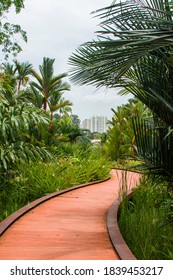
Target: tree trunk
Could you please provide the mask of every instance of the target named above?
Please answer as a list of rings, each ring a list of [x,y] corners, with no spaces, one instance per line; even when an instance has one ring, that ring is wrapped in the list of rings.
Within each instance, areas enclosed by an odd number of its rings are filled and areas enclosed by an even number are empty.
[[[43,109],[46,113],[47,107],[47,100],[45,99],[43,106]]]
[[[20,91],[21,84],[22,80],[20,78],[18,85],[18,91]]]
[[[50,117],[50,129],[52,129],[53,125],[53,112],[51,112]]]

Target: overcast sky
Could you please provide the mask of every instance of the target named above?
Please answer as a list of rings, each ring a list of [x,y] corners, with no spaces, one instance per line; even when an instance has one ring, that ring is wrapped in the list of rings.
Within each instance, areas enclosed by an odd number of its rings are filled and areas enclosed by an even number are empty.
[[[99,30],[99,19],[95,19],[91,14],[91,12],[111,4],[113,0],[29,0],[25,0],[25,8],[20,14],[16,15],[10,12],[8,16],[11,22],[20,24],[27,33],[28,39],[28,44],[22,43],[23,52],[18,55],[18,60],[22,62],[29,61],[34,66],[35,70],[38,70],[38,65],[42,64],[43,57],[55,58],[55,63],[54,68],[57,75],[61,73],[68,72],[69,68],[68,61],[69,56],[74,52],[77,47],[85,42],[90,41],[96,37],[95,31]],[[70,81],[71,87],[71,91],[63,95],[73,103],[73,114],[77,114],[81,120],[97,114],[106,116],[110,119],[112,115],[111,108],[115,108],[128,100],[130,96],[125,97],[117,96],[116,90],[109,90],[101,89],[97,90],[93,87],[89,86],[74,86]]]

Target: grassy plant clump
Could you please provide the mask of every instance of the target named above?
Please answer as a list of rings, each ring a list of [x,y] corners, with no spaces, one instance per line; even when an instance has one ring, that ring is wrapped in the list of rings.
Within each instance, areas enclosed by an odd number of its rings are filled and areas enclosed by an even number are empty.
[[[146,169],[144,164],[145,163],[141,161],[141,160],[128,157],[121,157],[123,158],[119,158],[117,161],[113,161],[112,163],[112,167],[115,168],[125,169],[129,170],[133,170],[142,171]]]
[[[21,207],[34,200],[47,194],[73,186],[106,178],[109,176],[109,172],[111,168],[110,162],[107,160],[102,152],[100,147],[80,147],[75,145],[73,148],[67,147],[68,153],[60,151],[61,156],[50,162],[32,162],[18,166],[18,171],[10,176],[0,178],[0,220],[4,219],[4,218]]]
[[[133,197],[130,200],[126,197],[121,205],[119,215],[119,226],[122,234],[125,240],[129,247],[136,257],[137,259],[154,260],[165,260],[173,259],[173,190],[168,188],[167,183],[156,184],[151,178],[146,178],[144,177],[141,182],[140,186],[134,191]]]

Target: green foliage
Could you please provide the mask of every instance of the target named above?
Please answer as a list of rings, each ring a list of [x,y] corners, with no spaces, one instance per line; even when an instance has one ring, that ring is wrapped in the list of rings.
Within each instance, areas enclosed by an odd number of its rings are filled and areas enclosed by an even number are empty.
[[[0,128],[1,132],[0,137],[0,171],[7,170],[11,169],[14,164],[23,160],[27,160],[39,157],[41,159],[46,157],[50,157],[49,153],[46,151],[45,147],[39,147],[36,142],[36,141],[32,136],[31,130],[31,126],[39,126],[40,123],[44,124],[48,123],[47,118],[39,111],[34,110],[32,107],[28,107],[23,104],[19,105],[12,106],[5,106],[4,104],[0,104]]]
[[[9,83],[17,95],[22,94],[18,92],[21,91],[21,86],[22,88],[22,90],[26,90],[26,87],[29,81],[29,79],[31,75],[32,65],[28,62],[21,62],[21,64],[18,60],[14,60],[13,63],[5,62],[2,65],[2,70],[5,75],[10,79]]]
[[[32,74],[35,78],[37,82],[33,81],[31,84],[32,88],[34,88],[40,92],[40,93],[43,97],[43,107],[45,112],[47,110],[47,106],[49,103],[49,107],[52,113],[56,111],[60,107],[55,107],[60,104],[61,99],[63,92],[68,90],[70,89],[70,85],[66,82],[62,82],[62,78],[66,77],[68,75],[65,73],[61,74],[57,76],[54,76],[54,70],[53,65],[55,61],[55,59],[45,58],[44,56],[43,60],[43,64],[39,66],[39,68],[40,74],[36,72],[36,71],[32,69]],[[72,105],[69,101],[68,103],[69,106]],[[63,106],[67,106],[67,104],[61,106],[61,109]]]
[[[98,40],[83,44],[70,58],[70,63],[72,66],[71,79],[78,84],[93,84],[97,86],[117,87],[123,89],[118,93],[122,94],[131,93],[151,110],[154,116],[154,120],[148,127],[146,131],[144,122],[140,127],[135,126],[138,147],[137,148],[140,156],[149,161],[152,168],[161,168],[172,176],[173,172],[172,163],[172,138],[173,112],[173,43],[172,39],[173,31],[173,8],[172,1],[166,1],[162,0],[140,1],[135,0],[133,1],[119,1],[97,12],[102,21],[100,25],[101,29],[98,33]],[[120,145],[124,141],[123,137],[128,135],[120,133],[114,150],[117,154],[116,158],[121,154],[120,149],[124,150],[124,146]],[[118,136],[118,131],[114,126],[114,134],[111,141]],[[151,127],[155,123],[155,131]]]
[[[20,12],[23,7],[24,9],[24,1],[22,0],[1,0],[0,5],[0,16],[2,16],[3,12],[5,12],[9,11],[9,8],[13,6],[15,7],[16,14],[17,13],[19,13]]]
[[[149,111],[141,102],[134,99],[130,99],[127,104],[120,106],[118,106],[116,112],[113,108],[112,110],[113,112],[113,116],[111,122],[110,120],[110,125],[111,125],[108,131],[107,142],[106,146],[107,148],[108,154],[111,156],[112,160],[116,160],[121,157],[133,156],[131,157],[137,156],[136,151],[136,145],[132,119],[136,116],[138,115],[139,119],[144,119],[148,118],[151,114]]]
[[[53,66],[55,59],[43,58],[43,65],[40,65],[40,76],[36,73],[29,62],[21,63],[14,59],[13,64],[7,62],[2,65],[0,77],[0,106],[3,108],[0,122],[5,122],[8,118],[8,127],[12,126],[11,129],[14,133],[14,127],[11,123],[11,117],[20,123],[19,129],[15,133],[15,145],[9,146],[16,149],[16,147],[24,148],[26,151],[26,146],[30,145],[29,152],[31,156],[35,146],[35,152],[37,155],[39,149],[46,153],[46,149],[53,154],[55,154],[60,142],[65,141],[75,142],[77,137],[82,135],[82,132],[79,127],[79,120],[77,116],[69,115],[71,112],[71,102],[64,99],[63,94],[65,90],[69,90],[69,84],[61,81],[66,75],[65,73],[57,76],[54,75],[54,70]],[[17,161],[29,158],[29,157],[21,152],[21,159],[19,154],[12,155],[10,150],[11,157],[15,157]],[[7,165],[3,155],[4,167],[7,169],[13,166],[12,161]],[[38,83],[34,82],[28,83],[31,75],[35,75]],[[27,111],[29,113],[26,121],[24,118],[24,113],[26,118]],[[35,157],[33,152],[33,159]]]
[[[25,62],[21,63],[16,60],[14,61],[15,65],[15,73],[17,73],[16,79],[18,82],[18,91],[20,91],[22,85],[25,86],[26,86],[26,85],[29,80],[29,75],[31,75],[31,72],[33,68],[31,64],[29,62]]]
[[[21,100],[19,95],[15,91],[13,87],[14,83],[11,79],[12,78],[5,73],[1,74],[0,85],[0,128],[1,132],[0,137],[0,172],[1,176],[4,172],[9,172],[9,170],[14,169],[17,163],[30,160],[31,159],[45,159],[51,157],[45,146],[40,144],[35,136],[34,132],[36,129],[39,133],[42,127],[49,125],[49,120],[42,110],[30,106],[26,103]]]
[[[140,120],[137,117],[133,119],[133,123],[137,148],[138,156],[143,158],[146,162],[145,166],[153,173],[158,174],[165,177],[168,181],[173,179],[173,137],[172,130],[161,123],[156,122],[156,120],[152,120],[148,121],[144,120]]]
[[[73,121],[73,115],[69,116],[67,116],[59,117],[57,125],[59,126],[59,133],[63,135],[65,137],[64,140],[69,141],[71,143],[75,143],[78,137],[83,136],[83,132],[82,131],[79,127],[77,123],[77,126]],[[55,127],[55,124],[54,125]]]
[[[0,176],[0,220],[1,220],[19,208],[36,199],[49,193],[76,185],[101,179],[108,177],[110,168],[110,164],[102,152],[100,148],[96,148],[92,149],[91,146],[87,146],[64,144],[59,150],[58,160],[50,161],[52,162],[40,162],[42,161],[26,163],[18,166],[18,172],[13,172],[5,177]]]
[[[71,108],[72,104],[69,100],[65,100],[64,96],[63,98],[63,93],[70,90],[70,85],[66,82],[62,82],[62,79],[68,75],[65,73],[61,74],[57,76],[54,75],[54,69],[53,64],[54,66],[55,59],[45,58],[44,56],[43,60],[43,64],[39,66],[39,68],[40,74],[39,74],[33,69],[31,69],[32,74],[36,80],[36,82],[34,81],[33,80],[30,84],[30,90],[31,94],[30,101],[31,101],[33,105],[38,106],[39,108],[43,106],[44,113],[48,111],[49,108],[50,112],[50,123],[49,128],[52,129],[53,127],[53,116],[55,112],[67,114],[71,112]]]
[[[120,141],[119,127],[115,126],[113,126],[110,130],[109,128],[108,137],[108,141],[106,145],[108,153],[110,156],[112,160],[117,160],[120,156],[121,155],[120,151],[119,147],[120,149],[120,144],[119,139]]]
[[[15,38],[15,35],[20,35],[22,39],[26,42],[27,40],[26,32],[22,30],[22,28],[17,24],[12,24],[4,20],[7,18],[3,15],[5,15],[9,12],[11,7],[15,8],[16,13],[19,13],[24,6],[24,1],[22,0],[14,0],[10,1],[6,0],[2,0],[0,3],[0,46],[2,47],[2,51],[5,55],[6,60],[9,56],[10,53],[14,56],[16,56],[18,52],[19,52],[23,49],[21,47]]]
[[[145,1],[145,5],[140,1],[135,0],[133,1],[119,1],[116,3],[97,11],[97,16],[101,18],[100,29],[98,32],[98,39],[84,44],[78,48],[76,52],[70,57],[69,62],[72,67],[71,70],[71,80],[78,84],[93,84],[99,87],[99,86],[118,87],[127,80],[125,73],[136,64],[141,57],[160,57],[165,59],[165,63],[166,65],[168,60],[171,65],[172,49],[172,29],[173,25],[172,16],[172,3],[167,1],[167,6],[164,0],[157,0]]]
[[[157,184],[156,179],[148,178],[144,177],[141,182],[140,186],[135,190],[133,196],[130,200],[126,197],[121,206],[119,214],[119,225],[123,236],[126,242],[132,251],[138,259],[152,260],[173,259],[172,249],[173,243],[173,229],[172,225],[173,219],[173,195],[172,190],[168,189],[168,185],[166,182],[162,182],[162,184]]]
[[[28,85],[29,79],[32,73],[36,73],[29,62],[24,62],[20,63],[15,59],[13,64],[3,63],[2,68],[3,74],[1,79],[3,83],[3,87],[9,84],[8,88],[4,88],[9,91],[5,93],[7,97],[9,95],[11,100],[10,103],[12,106],[16,101],[23,102],[31,106],[38,108],[42,108],[43,102],[44,104],[45,99],[44,95],[35,87],[34,87],[32,83]],[[58,78],[52,77],[53,83],[53,89],[49,97],[48,102],[50,111],[51,111],[50,116],[51,122],[53,119],[53,114],[56,110],[60,113],[67,113],[71,110],[70,106],[73,105],[67,100],[62,97],[63,91],[69,89],[69,85],[61,82],[60,75]],[[47,72],[52,71],[53,76],[53,68],[49,69],[50,67],[46,66],[48,67]],[[54,60],[44,59],[52,62],[51,66],[52,68]],[[47,80],[42,83],[48,83],[46,76],[45,78]],[[59,80],[57,82],[56,78]],[[50,112],[46,112],[47,114]],[[44,86],[47,87],[47,85]],[[55,82],[56,79],[56,84]]]

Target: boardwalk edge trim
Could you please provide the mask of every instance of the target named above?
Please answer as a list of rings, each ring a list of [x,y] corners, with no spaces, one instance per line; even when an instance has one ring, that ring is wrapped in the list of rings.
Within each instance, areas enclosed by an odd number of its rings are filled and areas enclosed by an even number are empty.
[[[0,238],[6,230],[14,223],[24,215],[28,212],[35,208],[41,204],[55,197],[74,190],[92,185],[98,184],[106,181],[110,179],[110,177],[108,177],[108,178],[100,180],[79,185],[70,187],[59,191],[54,192],[37,199],[21,208],[10,215],[6,218],[0,222]]]

